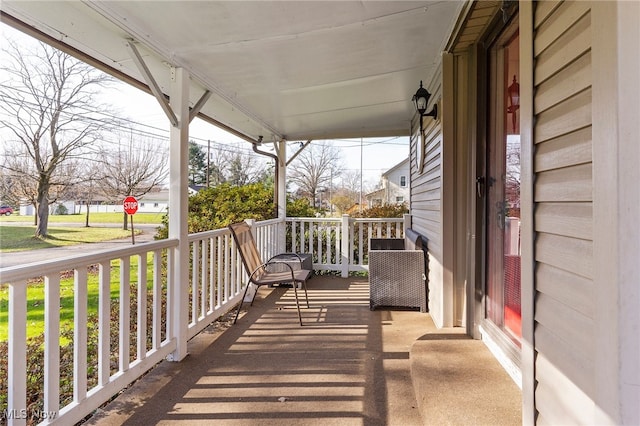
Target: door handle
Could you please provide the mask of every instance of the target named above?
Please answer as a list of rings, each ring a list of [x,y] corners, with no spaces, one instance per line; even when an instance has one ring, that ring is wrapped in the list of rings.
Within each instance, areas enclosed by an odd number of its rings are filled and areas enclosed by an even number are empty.
[[[477,197],[479,198],[483,198],[485,194],[485,184],[486,178],[483,176],[477,176],[476,179],[476,185]]]

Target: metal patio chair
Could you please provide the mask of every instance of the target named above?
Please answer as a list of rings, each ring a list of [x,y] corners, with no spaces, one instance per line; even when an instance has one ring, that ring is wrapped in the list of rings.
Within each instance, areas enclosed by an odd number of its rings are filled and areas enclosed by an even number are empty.
[[[294,291],[299,320],[302,327],[302,319],[298,297],[298,283],[304,289],[307,308],[309,307],[306,282],[314,271],[302,268],[302,260],[297,254],[291,253],[278,254],[266,262],[262,261],[250,228],[246,222],[240,222],[228,226],[231,232],[245,269],[249,277],[243,296],[239,304],[234,321],[236,323],[250,284],[253,283],[257,288],[251,300],[251,306],[260,287],[266,285],[272,285],[291,284]],[[292,266],[291,257],[298,259],[300,263]],[[278,264],[277,268],[272,267]]]

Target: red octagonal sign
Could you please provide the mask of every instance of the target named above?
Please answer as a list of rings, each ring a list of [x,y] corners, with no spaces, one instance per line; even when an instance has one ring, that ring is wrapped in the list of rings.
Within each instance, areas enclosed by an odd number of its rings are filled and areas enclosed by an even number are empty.
[[[124,200],[123,204],[124,210],[127,214],[132,215],[136,213],[138,209],[138,202],[135,197],[131,196],[127,196]]]

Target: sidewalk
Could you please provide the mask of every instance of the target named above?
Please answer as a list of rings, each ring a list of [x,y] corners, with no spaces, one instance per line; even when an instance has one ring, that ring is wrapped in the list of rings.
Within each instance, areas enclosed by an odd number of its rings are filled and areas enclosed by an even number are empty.
[[[75,256],[92,252],[124,247],[128,246],[132,244],[131,237],[121,239],[91,243],[85,243],[67,246],[24,251],[5,253],[0,253],[0,268],[22,265],[42,261]],[[139,244],[152,241],[156,232],[157,224],[136,224],[134,229],[141,230],[140,234],[135,235],[135,243]],[[106,227],[115,224],[94,224],[93,227],[104,226]],[[80,224],[61,224],[65,226],[75,225],[84,226]],[[120,226],[116,223],[115,226]]]

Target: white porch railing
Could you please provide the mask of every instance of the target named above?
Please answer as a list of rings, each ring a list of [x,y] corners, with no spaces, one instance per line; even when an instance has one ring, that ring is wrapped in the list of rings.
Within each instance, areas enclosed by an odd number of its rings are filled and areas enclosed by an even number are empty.
[[[315,270],[339,271],[343,277],[347,277],[349,272],[368,271],[368,238],[403,238],[405,218],[352,218],[345,214],[341,218],[287,218],[285,251],[304,253],[312,253]]]
[[[7,377],[6,400],[0,407],[0,417],[10,425],[25,425],[28,419],[45,424],[56,422],[71,424],[78,422],[173,352],[179,342],[188,340],[237,305],[247,279],[227,228],[188,235],[191,252],[189,313],[177,313],[167,308],[177,297],[177,287],[173,274],[174,251],[178,244],[178,240],[164,240],[76,257],[0,269],[0,283],[9,289],[8,330],[8,359],[0,361]],[[345,277],[350,271],[367,271],[368,237],[400,237],[404,235],[403,218],[373,219],[354,219],[345,215],[341,218],[292,218],[259,222],[249,221],[253,228],[258,247],[264,259],[285,251],[312,253],[314,269],[340,272]],[[27,358],[29,313],[28,287],[35,280],[44,281],[44,354],[42,365],[33,365]],[[68,377],[61,367],[61,343],[65,338],[60,329],[61,305],[61,275],[68,275],[68,271],[73,271],[73,374]],[[32,371],[45,371],[39,403],[28,405],[27,382],[33,380]],[[181,330],[171,325],[176,321],[188,321],[187,336],[173,336],[170,330]],[[64,381],[72,383],[73,398],[61,400],[61,387]],[[89,301],[97,298],[97,314],[95,318],[90,314]],[[97,282],[97,291],[90,290],[92,280]]]

